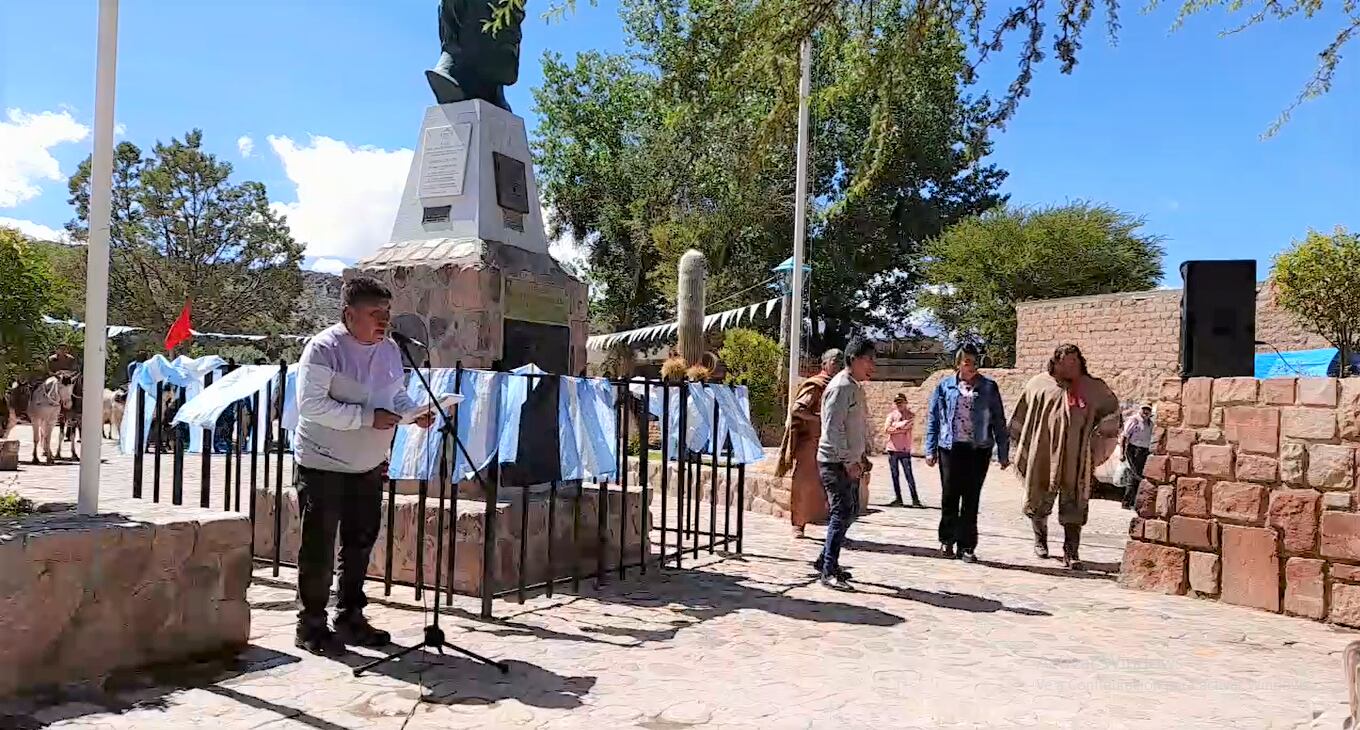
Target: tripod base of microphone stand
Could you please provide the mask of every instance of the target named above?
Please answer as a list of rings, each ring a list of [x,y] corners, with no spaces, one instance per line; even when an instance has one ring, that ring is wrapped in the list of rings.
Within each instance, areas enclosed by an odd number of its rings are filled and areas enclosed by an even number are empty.
[[[504,674],[509,673],[509,665],[483,656],[462,648],[446,641],[444,632],[438,626],[430,625],[425,627],[423,640],[419,643],[378,659],[354,669],[352,674],[357,677],[372,669],[385,663],[399,659],[411,653],[421,649],[430,648],[442,655],[445,648],[449,649],[473,659],[481,663],[494,667]]]

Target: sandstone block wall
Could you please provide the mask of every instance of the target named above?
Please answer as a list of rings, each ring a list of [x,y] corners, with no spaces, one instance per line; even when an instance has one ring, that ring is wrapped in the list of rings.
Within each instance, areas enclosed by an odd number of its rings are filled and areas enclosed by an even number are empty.
[[[250,637],[250,611],[246,595],[251,576],[250,524],[246,516],[200,512],[192,522],[162,515],[132,519],[118,514],[87,518],[64,512],[0,521],[0,696],[67,683],[97,682],[111,672],[243,648]]]
[[[1128,587],[1180,595],[1186,594],[1360,628],[1360,474],[1356,467],[1360,436],[1360,380],[1227,378],[1168,380],[1161,387],[1154,455],[1148,459],[1123,560],[1121,583]]]

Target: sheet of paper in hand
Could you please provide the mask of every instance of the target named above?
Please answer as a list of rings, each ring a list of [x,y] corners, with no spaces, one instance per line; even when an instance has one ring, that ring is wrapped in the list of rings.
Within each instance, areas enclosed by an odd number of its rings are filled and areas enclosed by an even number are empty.
[[[427,403],[403,415],[400,424],[405,425],[412,424],[419,418],[428,413],[433,413],[433,409]],[[464,396],[460,394],[443,394],[438,399],[439,404],[447,411],[464,400]]]

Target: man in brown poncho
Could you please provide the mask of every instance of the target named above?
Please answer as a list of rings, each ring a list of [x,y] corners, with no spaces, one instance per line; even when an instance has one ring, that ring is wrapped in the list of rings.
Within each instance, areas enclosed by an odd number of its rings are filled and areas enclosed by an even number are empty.
[[[1064,564],[1078,570],[1083,568],[1079,558],[1081,531],[1087,520],[1093,462],[1092,437],[1105,418],[1118,412],[1118,400],[1103,381],[1090,375],[1083,355],[1076,345],[1063,345],[1057,348],[1045,372],[1028,381],[1009,422],[1014,449],[1014,462],[1027,490],[1024,512],[1032,521],[1036,556],[1047,558],[1048,519],[1056,498],[1064,533]]]
[[[790,516],[795,537],[803,537],[806,524],[823,524],[828,516],[827,498],[819,475],[816,452],[821,429],[820,423],[822,396],[832,377],[843,368],[843,355],[839,349],[831,349],[822,355],[820,372],[806,379],[800,384],[786,419],[785,431],[781,444],[776,476],[783,477],[792,471],[790,503]]]

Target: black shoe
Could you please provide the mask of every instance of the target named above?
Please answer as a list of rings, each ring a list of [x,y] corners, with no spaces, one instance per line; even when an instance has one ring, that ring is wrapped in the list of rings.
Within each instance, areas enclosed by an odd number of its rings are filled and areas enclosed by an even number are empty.
[[[885,506],[890,507],[904,507],[905,505],[900,498],[895,498],[895,499],[885,505]]]
[[[820,581],[823,586],[835,590],[843,592],[849,592],[855,590],[848,584],[844,578],[837,576],[823,576]]]
[[[305,626],[299,625],[296,632],[295,646],[318,656],[338,656],[344,654],[346,650],[343,642],[328,628],[323,625],[317,626],[309,625]]]
[[[942,543],[940,549],[942,556],[946,558],[955,558],[955,553],[954,547],[952,544]]]
[[[336,619],[335,626],[336,637],[346,645],[360,646],[374,648],[386,646],[391,643],[391,636],[389,632],[375,628],[361,615],[356,615]]]
[[[959,558],[962,562],[969,563],[976,563],[977,559],[973,551],[969,550],[965,551],[961,551]]]
[[[914,501],[911,506],[917,509],[923,509],[927,507],[921,502],[919,501]]]
[[[823,574],[823,562],[820,558],[813,562],[812,566],[815,572],[815,574],[819,576]],[[840,567],[837,572],[837,576],[849,581],[852,576],[851,571]]]

